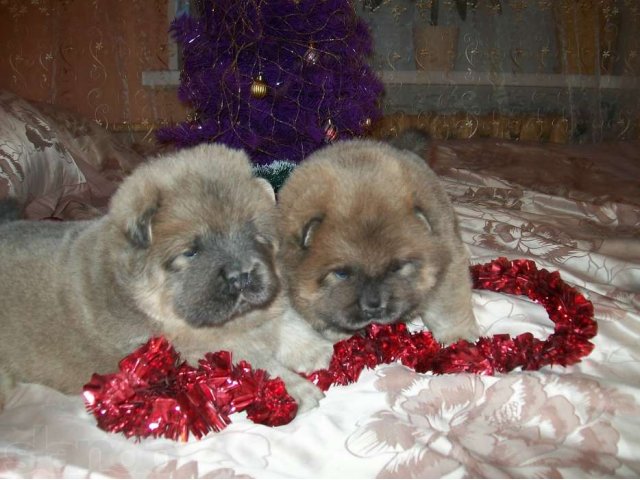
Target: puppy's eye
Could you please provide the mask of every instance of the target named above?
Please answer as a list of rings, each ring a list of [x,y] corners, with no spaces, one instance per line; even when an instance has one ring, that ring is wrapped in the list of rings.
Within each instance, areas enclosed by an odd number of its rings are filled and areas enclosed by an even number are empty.
[[[412,261],[408,260],[409,261],[399,261],[395,262],[390,265],[389,270],[392,273],[402,275],[408,275],[414,272],[416,268],[416,264]]]
[[[350,273],[348,269],[347,269],[341,268],[343,269],[337,269],[332,271],[331,273],[335,279],[340,280],[345,280],[349,278],[350,277]]]
[[[198,251],[197,247],[193,247],[181,253],[181,256],[188,258],[192,258],[198,255]]]
[[[184,250],[178,254],[172,257],[166,262],[165,267],[168,271],[177,272],[189,267],[192,263],[192,260],[198,255],[199,251],[197,247],[195,246]]]
[[[389,268],[389,270],[390,272],[395,273],[401,270],[404,265],[404,262],[393,262]]]
[[[319,285],[326,285],[331,286],[336,285],[349,280],[354,276],[353,270],[347,267],[340,267],[329,271],[321,278],[318,281]]]

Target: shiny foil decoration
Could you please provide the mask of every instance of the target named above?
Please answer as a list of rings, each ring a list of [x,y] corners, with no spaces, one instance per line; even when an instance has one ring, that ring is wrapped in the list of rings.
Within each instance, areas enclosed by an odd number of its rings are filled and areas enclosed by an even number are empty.
[[[155,337],[120,362],[118,373],[103,375],[94,374],[83,390],[84,401],[88,410],[96,417],[98,426],[107,431],[121,433],[128,437],[165,437],[170,439],[186,441],[190,434],[199,438],[211,431],[223,430],[230,422],[229,415],[244,410],[252,421],[271,426],[282,425],[290,422],[297,412],[297,404],[287,393],[283,382],[279,379],[269,379],[267,373],[261,370],[253,370],[245,360],[233,366],[230,352],[207,353],[196,368],[181,361],[179,355],[164,337]]]
[[[262,75],[258,75],[253,81],[250,87],[250,92],[252,97],[257,99],[261,99],[267,96],[268,92],[268,86],[264,79]]]
[[[545,340],[536,339],[530,332],[513,337],[503,334],[480,338],[475,344],[461,339],[445,348],[427,331],[410,333],[405,324],[383,325],[369,325],[363,335],[356,335],[334,344],[334,354],[328,368],[304,375],[324,391],[332,385],[344,385],[355,382],[365,368],[398,361],[419,373],[432,372],[436,374],[465,372],[489,375],[508,372],[515,369],[534,370],[550,365],[572,365],[590,353],[594,346],[590,341],[597,333],[592,304],[579,292],[562,281],[559,273],[537,268],[533,261],[523,259],[510,261],[502,257],[489,263],[471,266],[474,288],[525,296],[542,305],[555,325],[554,333]],[[96,418],[99,427],[110,432],[120,432],[129,437],[161,436],[176,440],[186,440],[190,434],[199,438],[211,431],[219,431],[230,423],[229,415],[244,410],[252,421],[270,426],[285,425],[295,417],[297,406],[280,379],[269,379],[266,372],[252,369],[246,361],[233,365],[230,352],[207,353],[196,368],[182,362],[173,347],[164,338],[152,338],[149,342],[121,361],[119,372],[105,375],[94,374],[89,383],[84,386],[84,397],[87,408]]]

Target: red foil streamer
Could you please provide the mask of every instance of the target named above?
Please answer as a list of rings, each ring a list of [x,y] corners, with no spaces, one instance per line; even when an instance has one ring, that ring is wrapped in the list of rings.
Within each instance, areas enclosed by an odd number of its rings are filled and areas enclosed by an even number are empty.
[[[507,334],[484,337],[473,343],[461,340],[446,347],[437,342],[429,332],[409,333],[404,323],[389,325],[370,325],[363,335],[355,335],[336,344],[329,368],[303,375],[325,391],[332,385],[343,385],[357,381],[363,369],[397,361],[421,373],[430,371],[436,374],[464,372],[489,375],[508,372],[519,367],[525,370],[536,370],[548,365],[572,365],[592,351],[593,345],[589,340],[597,334],[597,325],[593,317],[593,306],[582,294],[562,281],[558,273],[540,269],[530,260],[508,260],[502,257],[489,263],[470,267],[475,288],[526,296],[544,306],[555,327],[554,333],[542,341],[527,332],[513,338]],[[285,425],[295,417],[298,407],[279,378],[269,379],[266,372],[252,369],[246,361],[233,365],[230,352],[208,353],[195,368],[181,361],[178,354],[165,338],[160,337],[152,339],[120,362],[118,373],[103,375],[94,374],[84,388],[84,397],[87,408],[96,418],[99,427],[109,432],[120,432],[129,437],[161,436],[176,440],[186,440],[190,434],[199,438],[211,431],[219,431],[230,423],[229,415],[244,410],[252,421],[271,426]]]

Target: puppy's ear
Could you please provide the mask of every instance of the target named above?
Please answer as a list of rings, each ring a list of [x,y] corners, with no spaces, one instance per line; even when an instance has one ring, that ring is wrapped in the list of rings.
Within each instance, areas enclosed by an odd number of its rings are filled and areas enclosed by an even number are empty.
[[[428,133],[423,130],[412,127],[403,131],[394,138],[390,138],[388,141],[392,146],[402,150],[406,150],[415,154],[421,158],[417,158],[411,154],[411,159],[421,163],[425,161],[423,157],[426,152],[429,145],[430,138]]]
[[[417,218],[427,227],[429,233],[435,232],[434,231],[433,225],[432,223],[429,219],[427,215],[420,207],[416,206],[414,208],[414,213]]]
[[[274,204],[276,203],[276,199],[275,192],[273,187],[269,181],[261,177],[256,177],[255,179],[262,188],[269,194],[271,199],[272,199]]]
[[[160,206],[160,187],[147,171],[142,169],[137,173],[135,172],[123,182],[112,198],[108,214],[133,247],[144,249],[148,248],[152,241],[152,221]]]
[[[303,228],[301,233],[300,240],[300,246],[304,249],[308,248],[315,233],[322,221],[322,217],[314,217],[307,222]]]
[[[128,239],[133,246],[140,248],[147,248],[151,245],[152,237],[152,228],[151,224],[152,218],[157,211],[157,206],[152,206],[143,212],[136,218],[132,219],[125,232]]]

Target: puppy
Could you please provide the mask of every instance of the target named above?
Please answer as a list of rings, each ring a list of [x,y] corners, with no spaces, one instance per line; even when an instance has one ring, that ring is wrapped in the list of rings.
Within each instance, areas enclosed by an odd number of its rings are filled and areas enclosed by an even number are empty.
[[[12,197],[8,197],[0,200],[0,224],[6,222],[15,220],[19,220],[22,216],[22,210],[19,204],[16,199]]]
[[[113,197],[107,214],[100,219],[76,222],[16,221],[0,224],[0,358],[1,384],[7,389],[13,381],[43,383],[67,393],[78,393],[94,372],[105,373],[117,370],[119,360],[154,335],[165,335],[192,365],[208,351],[230,350],[236,361],[243,359],[275,376],[281,377],[302,411],[316,405],[322,396],[320,389],[297,374],[328,366],[333,346],[293,312],[281,288],[280,274],[274,258],[278,248],[275,226],[275,196],[267,181],[253,177],[247,155],[220,145],[203,145],[145,163],[125,180]]]
[[[295,169],[279,193],[279,228],[282,244],[279,256],[294,308],[317,330],[332,341],[350,335],[371,323],[386,324],[421,317],[439,342],[448,343],[459,338],[476,339],[478,331],[471,303],[471,285],[468,254],[460,238],[453,209],[446,193],[422,158],[408,150],[396,148],[389,144],[370,140],[350,140],[333,144],[317,151]]]

